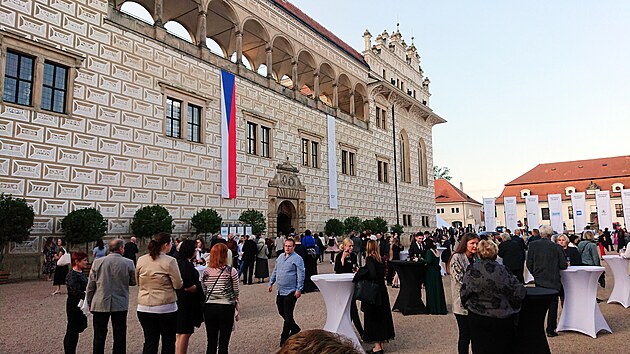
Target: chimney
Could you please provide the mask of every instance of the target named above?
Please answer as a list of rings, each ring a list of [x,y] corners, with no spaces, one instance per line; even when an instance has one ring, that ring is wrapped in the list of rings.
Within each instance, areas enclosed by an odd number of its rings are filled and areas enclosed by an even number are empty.
[[[464,190],[463,187],[463,182],[460,182],[460,190],[463,191]]]

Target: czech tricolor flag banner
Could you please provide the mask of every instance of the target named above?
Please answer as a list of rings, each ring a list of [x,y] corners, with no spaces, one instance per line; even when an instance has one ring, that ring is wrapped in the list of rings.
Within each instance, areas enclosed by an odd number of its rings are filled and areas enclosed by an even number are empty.
[[[221,150],[222,170],[222,197],[229,199],[236,198],[236,100],[235,102],[236,95],[235,76],[229,72],[221,71],[221,130],[222,146]]]

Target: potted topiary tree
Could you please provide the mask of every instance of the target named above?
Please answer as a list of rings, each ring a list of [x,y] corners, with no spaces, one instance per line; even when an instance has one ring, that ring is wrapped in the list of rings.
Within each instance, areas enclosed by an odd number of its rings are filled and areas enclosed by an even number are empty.
[[[344,222],[345,231],[349,233],[353,231],[358,232],[362,232],[364,229],[363,224],[363,220],[360,218],[356,216],[352,216],[345,219]]]
[[[404,231],[404,227],[403,226],[399,224],[394,224],[396,225],[391,226],[391,232],[396,234],[399,236],[401,236],[402,235]]]
[[[191,221],[192,226],[195,228],[198,234],[204,234],[204,239],[208,233],[213,234],[219,232],[221,227],[222,221],[222,217],[213,209],[200,209],[196,214],[192,216]]]
[[[65,237],[66,242],[77,245],[78,244],[85,243],[86,254],[89,253],[88,245],[90,242],[94,242],[100,239],[106,234],[107,228],[107,220],[104,219],[100,211],[94,208],[87,208],[83,209],[79,209],[71,212],[61,221],[61,227]]]
[[[363,224],[365,230],[371,230],[373,234],[380,233],[384,233],[388,232],[387,221],[380,217],[377,217],[373,219],[368,219],[364,220]]]
[[[150,238],[154,235],[160,232],[164,232],[171,233],[173,228],[173,218],[163,206],[159,205],[152,206],[146,206],[136,211],[131,224],[132,233],[137,237],[144,238]]]
[[[21,198],[14,198],[10,195],[5,195],[3,192],[0,196],[0,283],[5,283],[10,275],[10,271],[2,270],[2,262],[4,257],[5,245],[10,242],[21,243],[28,239],[34,219],[34,212],[31,206],[27,204],[25,200]]]
[[[260,211],[253,209],[249,209],[241,213],[239,220],[245,224],[249,224],[252,225],[252,232],[254,235],[258,235],[266,231],[266,220],[264,216]]]
[[[344,223],[339,220],[339,219],[334,218],[326,221],[324,230],[325,234],[329,236],[333,235],[338,236],[343,235],[345,231],[345,228]]]

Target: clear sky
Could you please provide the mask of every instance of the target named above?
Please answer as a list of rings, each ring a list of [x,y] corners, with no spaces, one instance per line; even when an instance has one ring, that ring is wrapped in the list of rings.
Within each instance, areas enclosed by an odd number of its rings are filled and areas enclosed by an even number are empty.
[[[375,37],[385,29],[390,33],[395,30],[398,21],[404,40],[410,45],[412,36],[421,56],[422,68],[431,81],[431,108],[448,122],[433,128],[434,165],[450,167],[453,185],[463,181],[465,192],[481,202],[481,197],[497,197],[505,184],[541,163],[630,155],[630,1],[622,0],[533,0],[527,1],[505,0],[436,0],[430,1],[396,0],[381,1],[367,0],[290,0],[300,9],[359,51],[363,50],[363,34],[366,28]]]

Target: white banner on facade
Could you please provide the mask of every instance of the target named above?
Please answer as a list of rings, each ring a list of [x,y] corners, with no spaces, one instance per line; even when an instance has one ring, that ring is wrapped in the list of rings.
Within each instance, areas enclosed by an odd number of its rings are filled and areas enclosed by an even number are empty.
[[[603,230],[607,228],[612,231],[612,215],[609,190],[603,191],[596,191],[596,199],[598,219],[598,227]]]
[[[525,197],[527,218],[527,222],[529,230],[538,229],[540,225],[539,216],[539,200],[538,195],[532,195]]]
[[[517,201],[516,197],[504,197],[505,218],[506,222],[506,227],[512,231],[514,231],[517,227]]]
[[[623,189],[621,193],[623,211],[625,228],[628,229],[630,226],[630,189]]]
[[[561,194],[548,194],[548,202],[550,217],[551,225],[554,231],[559,234],[564,232],[564,223],[562,215],[562,198]]]
[[[338,209],[337,190],[337,160],[336,137],[336,122],[334,116],[328,115],[327,117],[328,139],[328,164],[329,186],[329,204],[331,209]]]
[[[486,231],[495,231],[496,227],[495,206],[495,198],[483,198],[484,212],[484,217],[485,227]]]
[[[577,233],[581,233],[584,229],[587,224],[587,220],[586,215],[587,215],[586,208],[586,196],[585,192],[575,192],[571,194],[571,199],[573,210],[574,232]]]

